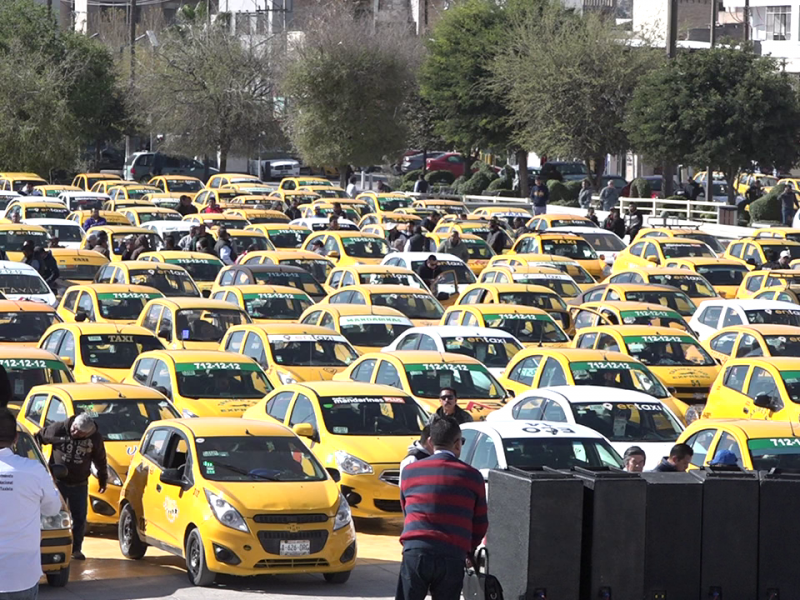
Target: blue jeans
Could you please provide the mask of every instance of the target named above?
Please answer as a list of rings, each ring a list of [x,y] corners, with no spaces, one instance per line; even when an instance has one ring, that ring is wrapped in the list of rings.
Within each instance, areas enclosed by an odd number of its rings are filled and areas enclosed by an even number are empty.
[[[396,600],[424,600],[430,590],[432,600],[459,600],[461,594],[465,572],[465,559],[435,553],[431,550],[415,549],[404,550],[396,594]]]
[[[533,213],[535,216],[543,214],[546,214],[547,210],[547,206],[546,205],[544,206],[534,206],[533,209]]]
[[[15,592],[0,592],[0,600],[38,600],[38,583],[29,589]]]
[[[792,225],[793,220],[795,212],[793,208],[782,207],[782,217],[783,225],[789,227]]]
[[[88,484],[76,485],[69,485],[59,482],[57,486],[69,507],[73,523],[73,552],[77,552],[81,551],[85,532],[88,506]]]

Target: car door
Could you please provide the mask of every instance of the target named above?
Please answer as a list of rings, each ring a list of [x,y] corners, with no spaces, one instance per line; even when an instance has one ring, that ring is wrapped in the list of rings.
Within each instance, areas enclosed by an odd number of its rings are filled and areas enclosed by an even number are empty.
[[[758,339],[754,336],[748,333],[742,333],[736,345],[735,358],[750,357],[759,357],[763,356],[763,351]]]
[[[537,377],[534,387],[540,388],[545,387],[549,387],[563,385],[567,385],[566,375],[562,366],[555,358],[548,357],[545,362],[543,367],[538,370]]]
[[[736,346],[736,341],[739,334],[734,331],[732,332],[725,332],[712,337],[708,343],[707,350],[712,357],[723,363],[731,357]]]
[[[534,387],[534,381],[536,380],[539,368],[543,360],[542,355],[532,355],[521,360],[505,371],[508,375],[501,378],[501,383],[506,387],[518,394]]]
[[[366,359],[357,365],[350,374],[350,379],[354,381],[358,381],[367,383],[371,382],[373,371],[377,361],[376,359]]]
[[[745,418],[764,420],[768,420],[776,418],[780,420],[780,416],[775,416],[782,411],[784,406],[779,386],[774,376],[768,370],[758,366],[753,366],[748,381],[746,394],[748,399],[743,410],[745,414]],[[761,396],[766,396],[772,404],[773,408],[771,409],[756,407],[754,402],[756,398]]]
[[[627,252],[622,255],[627,264],[619,265],[623,268],[629,268],[644,265],[644,261],[640,258],[644,249],[645,242],[637,242],[631,246]]]
[[[690,464],[690,468],[699,468],[705,466],[708,456],[712,449],[712,445],[718,431],[715,426],[710,426],[699,431],[688,438],[685,443],[691,447],[693,451],[693,455]]]
[[[389,361],[381,359],[374,377],[374,383],[376,384],[387,385],[401,389],[403,388],[403,383],[397,368]]]
[[[155,389],[163,394],[172,401],[174,391],[171,373],[170,369],[164,360],[155,360],[152,370],[152,376],[149,382],[149,387]]]
[[[97,316],[95,311],[93,298],[89,292],[82,291],[76,307],[76,316],[82,314],[86,315],[86,320],[91,321],[97,321]]]
[[[144,498],[145,506],[149,509],[146,517],[157,532],[158,537],[162,544],[181,553],[183,548],[183,534],[185,530],[178,531],[180,525],[178,521],[181,511],[185,514],[190,510],[188,506],[182,511],[179,502],[182,496],[192,496],[183,492],[181,487],[161,483],[160,478],[163,472],[168,469],[178,469],[185,474],[189,469],[189,445],[184,435],[176,430],[170,428],[165,430],[166,436],[163,442],[163,451],[158,460],[152,461]],[[191,498],[195,503],[197,498]]]
[[[498,450],[492,437],[481,431],[475,441],[469,464],[480,471],[483,476],[485,481],[488,481],[489,471],[499,467]]]
[[[44,393],[39,393],[31,396],[24,408],[24,420],[19,419],[27,430],[34,434],[40,430],[42,426],[42,421],[47,404],[48,398],[48,394]]]
[[[542,420],[543,412],[547,402],[547,398],[536,396],[532,396],[519,401],[513,407],[511,413],[514,420]]]
[[[268,368],[264,343],[259,335],[253,332],[248,333],[244,346],[243,354],[253,359],[265,370]]]
[[[712,391],[703,413],[703,417],[710,418],[751,418],[751,410],[752,402],[745,393],[750,367],[749,365],[726,366],[720,381],[712,386]]]
[[[315,446],[320,440],[320,430],[314,404],[305,394],[298,393],[291,407],[290,415],[288,423],[288,427],[292,428],[296,425],[305,423],[311,425],[314,429],[315,435],[306,442],[313,452]]]
[[[420,334],[411,334],[403,338],[397,346],[395,350],[416,350],[418,346],[420,339]]]

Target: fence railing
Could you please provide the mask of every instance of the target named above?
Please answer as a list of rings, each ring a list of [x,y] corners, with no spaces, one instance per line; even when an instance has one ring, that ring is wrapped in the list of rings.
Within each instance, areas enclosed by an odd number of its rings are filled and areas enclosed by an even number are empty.
[[[652,218],[663,218],[666,224],[669,219],[680,220],[702,223],[718,223],[720,203],[715,202],[642,198],[620,198],[619,205],[623,215],[630,206],[635,205],[643,215],[648,215]]]

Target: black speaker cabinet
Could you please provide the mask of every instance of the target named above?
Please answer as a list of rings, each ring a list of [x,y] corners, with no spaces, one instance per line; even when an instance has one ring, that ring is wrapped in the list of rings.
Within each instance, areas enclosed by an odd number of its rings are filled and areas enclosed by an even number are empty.
[[[795,518],[797,501],[800,496],[800,474],[777,473],[771,474],[762,471],[760,478],[758,584],[758,599],[775,600],[797,597],[800,592],[800,570],[797,566],[797,558],[794,550],[800,537],[800,519]]]

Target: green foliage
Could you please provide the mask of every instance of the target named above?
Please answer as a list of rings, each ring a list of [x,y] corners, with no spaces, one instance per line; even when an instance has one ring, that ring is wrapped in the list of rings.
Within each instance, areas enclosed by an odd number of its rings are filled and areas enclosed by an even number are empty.
[[[455,177],[452,172],[443,170],[433,171],[428,173],[425,178],[429,184],[442,184],[451,185],[455,181]]]
[[[424,172],[420,169],[410,171],[403,175],[403,182],[413,182],[418,181],[419,176]]]
[[[549,199],[548,203],[553,205],[572,206],[578,207],[577,196],[572,199],[571,193],[566,184],[555,179],[551,179],[546,182],[549,192]]]
[[[800,158],[800,101],[789,75],[780,71],[774,58],[756,56],[750,48],[742,49],[738,47],[718,47],[708,51],[680,53],[676,59],[664,63],[641,79],[632,98],[624,127],[628,133],[634,150],[643,154],[649,161],[659,163],[667,162],[710,166],[724,172],[730,189],[729,202],[734,200],[734,178],[739,170],[751,170],[753,162],[788,170]]]
[[[637,178],[631,183],[630,190],[631,197],[638,198],[651,198],[652,194],[651,186],[647,180],[642,178]]]
[[[455,179],[452,185],[455,194],[462,194],[465,193],[461,191],[463,187],[467,182],[467,178],[462,175]]]
[[[780,222],[782,217],[781,212],[781,204],[778,198],[785,188],[785,184],[781,184],[772,188],[769,193],[756,200],[750,204],[750,218],[752,222],[760,222],[775,221]]]
[[[420,95],[420,90],[416,89],[406,102],[403,111],[403,119],[408,133],[407,138],[407,147],[429,150],[439,147],[443,148],[447,145],[445,141],[436,131],[436,124],[443,118],[439,110],[427,100]]]
[[[492,191],[503,190],[509,190],[513,188],[514,175],[515,173],[513,169],[510,165],[506,165],[502,170],[500,176],[492,181],[487,189]]]
[[[414,190],[415,182],[413,181],[403,181],[399,187],[399,191],[404,192],[413,192]]]
[[[570,199],[577,202],[580,192],[582,188],[582,181],[568,181],[563,183],[567,189]]]
[[[487,189],[491,182],[490,176],[485,172],[481,170],[477,170],[460,188],[460,194],[467,195],[480,195],[483,191]]]

